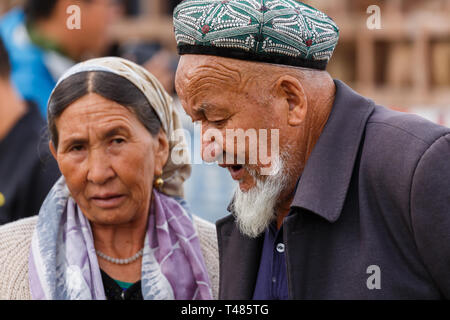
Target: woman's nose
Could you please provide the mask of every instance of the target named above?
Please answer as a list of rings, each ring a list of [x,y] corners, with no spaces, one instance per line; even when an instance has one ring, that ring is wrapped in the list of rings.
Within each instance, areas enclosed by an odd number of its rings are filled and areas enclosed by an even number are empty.
[[[92,183],[101,185],[106,183],[109,180],[114,177],[115,174],[111,166],[110,160],[106,154],[102,151],[97,150],[92,152],[89,156],[88,167],[88,172],[87,177],[88,181],[92,182]]]

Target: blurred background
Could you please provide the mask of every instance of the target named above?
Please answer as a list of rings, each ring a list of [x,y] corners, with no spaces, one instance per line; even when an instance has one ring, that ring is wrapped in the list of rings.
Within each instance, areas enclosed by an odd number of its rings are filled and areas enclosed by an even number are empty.
[[[424,117],[444,125],[450,126],[450,0],[343,0],[337,1],[311,0],[305,2],[324,11],[335,20],[341,30],[341,37],[335,53],[327,70],[335,77],[343,80],[360,93],[374,100],[378,103],[399,110],[417,113]],[[367,21],[371,14],[366,12],[370,5],[378,5],[381,13],[381,29],[368,30]]]
[[[374,100],[378,103],[400,111],[416,113],[430,120],[443,125],[450,126],[450,0],[341,0],[337,1],[321,0],[310,0],[304,2],[322,10],[335,20],[341,31],[340,42],[327,69],[333,77],[344,81],[361,94]],[[194,128],[190,120],[184,113],[177,100],[173,82],[178,58],[176,52],[171,13],[179,0],[91,0],[90,2],[105,2],[114,9],[114,18],[107,20],[105,34],[108,39],[99,50],[69,56],[73,62],[94,56],[107,55],[115,55],[124,57],[143,65],[159,78],[169,93],[173,95],[177,106],[183,115],[183,122],[187,130],[193,133]],[[194,213],[212,222],[228,214],[226,208],[231,198],[235,185],[227,171],[215,165],[197,164],[193,166],[192,175],[185,187],[186,197]],[[371,4],[380,7],[381,29],[370,30],[367,26],[367,20],[374,14],[366,11]],[[23,4],[25,0],[0,0],[0,27],[2,17]],[[191,159],[199,149],[199,141],[190,141],[192,148]],[[70,1],[75,4],[88,0]],[[98,41],[93,34],[93,40]],[[12,62],[14,70],[14,57]]]

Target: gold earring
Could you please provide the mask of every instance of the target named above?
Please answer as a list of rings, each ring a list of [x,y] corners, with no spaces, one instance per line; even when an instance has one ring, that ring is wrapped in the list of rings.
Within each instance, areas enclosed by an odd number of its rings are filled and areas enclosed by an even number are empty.
[[[158,189],[158,190],[162,190],[161,189],[164,183],[164,180],[160,177],[156,179],[154,183],[154,187]]]

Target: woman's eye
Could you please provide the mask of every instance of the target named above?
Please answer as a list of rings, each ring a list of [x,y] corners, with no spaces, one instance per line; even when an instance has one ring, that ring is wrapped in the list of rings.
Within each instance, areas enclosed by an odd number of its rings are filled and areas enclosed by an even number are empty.
[[[112,142],[115,144],[120,144],[124,142],[125,142],[125,140],[121,138],[116,138],[115,140],[114,138]]]
[[[83,146],[81,145],[74,145],[76,146],[72,146],[69,150],[71,152],[78,152],[83,150]]]

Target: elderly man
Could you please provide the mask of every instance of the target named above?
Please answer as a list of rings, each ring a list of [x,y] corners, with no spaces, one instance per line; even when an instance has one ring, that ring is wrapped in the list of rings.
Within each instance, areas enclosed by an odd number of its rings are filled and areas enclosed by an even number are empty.
[[[181,59],[176,76],[176,88],[184,108],[194,121],[201,121],[203,132],[216,128],[224,137],[223,142],[204,134],[202,141],[206,155],[226,159],[222,164],[239,183],[229,209],[232,214],[217,222],[220,256],[220,299],[429,299],[450,298],[450,160],[450,129],[441,127],[416,116],[391,111],[359,95],[340,81],[332,79],[325,69],[338,41],[339,29],[329,17],[313,8],[293,0],[241,0],[217,1],[185,0],[174,11],[175,34]],[[271,175],[261,174],[268,164],[260,159],[249,163],[251,142],[243,150],[236,147],[236,141],[227,140],[226,132],[233,129],[278,131],[279,152],[270,154]]]

